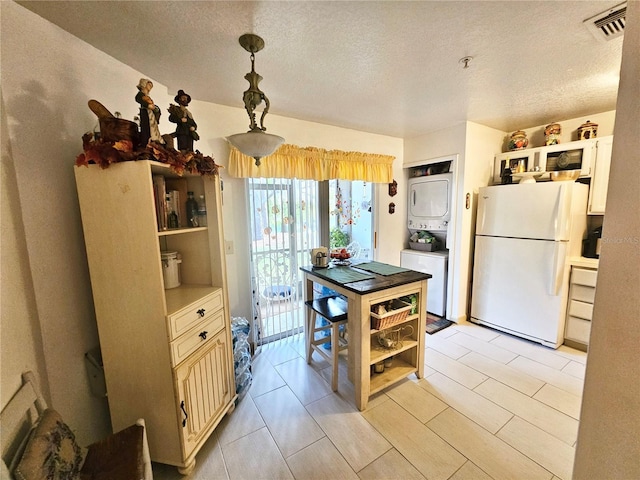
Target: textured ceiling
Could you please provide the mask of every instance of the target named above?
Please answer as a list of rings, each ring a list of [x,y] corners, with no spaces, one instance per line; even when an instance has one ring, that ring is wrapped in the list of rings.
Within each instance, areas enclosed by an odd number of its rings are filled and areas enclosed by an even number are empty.
[[[242,92],[249,86],[243,77],[250,69],[249,54],[237,43],[240,35],[253,32],[265,39],[266,48],[256,54],[256,71],[265,77],[260,86],[271,102],[270,113],[283,116],[405,138],[427,133],[467,120],[505,131],[521,129],[615,109],[623,38],[605,42],[597,40],[584,26],[582,21],[620,3],[615,1],[345,1],[270,1],[266,2],[178,1],[22,1],[18,3],[169,88],[169,94],[184,88],[194,99],[242,108]],[[466,70],[459,61],[464,56],[474,57]]]

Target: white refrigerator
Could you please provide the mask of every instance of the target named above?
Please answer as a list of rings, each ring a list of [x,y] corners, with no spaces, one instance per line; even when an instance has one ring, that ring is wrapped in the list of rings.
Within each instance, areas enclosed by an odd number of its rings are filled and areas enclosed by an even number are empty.
[[[582,241],[586,233],[587,186],[576,182],[542,182],[484,187],[479,188],[471,308],[471,322],[484,325],[555,348],[563,343],[569,272],[568,256],[580,256]]]

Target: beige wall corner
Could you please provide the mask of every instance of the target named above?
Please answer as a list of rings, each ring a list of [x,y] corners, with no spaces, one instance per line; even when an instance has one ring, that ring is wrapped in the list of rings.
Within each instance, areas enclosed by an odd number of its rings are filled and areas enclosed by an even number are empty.
[[[627,8],[627,20],[624,40],[619,93],[617,105],[612,159],[606,216],[603,228],[603,246],[601,252],[582,407],[573,476],[574,479],[640,479],[640,389],[640,298],[640,213],[640,157],[638,153],[638,140],[640,136],[640,13],[640,2],[629,2]]]

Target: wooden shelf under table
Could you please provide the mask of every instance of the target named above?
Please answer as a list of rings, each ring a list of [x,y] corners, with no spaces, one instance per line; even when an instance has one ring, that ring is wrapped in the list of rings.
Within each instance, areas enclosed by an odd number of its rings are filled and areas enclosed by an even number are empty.
[[[369,387],[369,395],[376,393],[417,371],[417,367],[399,358],[394,358],[392,367],[385,368],[384,372],[372,374]]]

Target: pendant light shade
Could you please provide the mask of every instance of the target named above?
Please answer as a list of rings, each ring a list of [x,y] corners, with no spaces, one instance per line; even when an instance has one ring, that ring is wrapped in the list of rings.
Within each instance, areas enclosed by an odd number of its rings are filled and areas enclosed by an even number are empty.
[[[284,142],[284,138],[279,136],[265,133],[267,128],[262,124],[271,104],[264,93],[259,89],[258,85],[262,78],[255,70],[255,53],[265,47],[263,39],[253,34],[244,34],[239,39],[240,45],[251,54],[251,71],[244,76],[249,83],[249,89],[244,92],[243,98],[246,110],[250,119],[250,129],[247,133],[236,134],[226,137],[227,141],[245,155],[253,157],[256,161],[256,166],[259,166],[263,157],[270,155]],[[256,123],[255,110],[264,100],[265,106],[260,119],[260,126]]]
[[[245,133],[230,135],[227,139],[232,145],[245,155],[252,157],[256,160],[256,165],[260,166],[260,159],[273,153],[284,142],[284,138],[276,135],[268,134],[262,131],[250,131]]]

